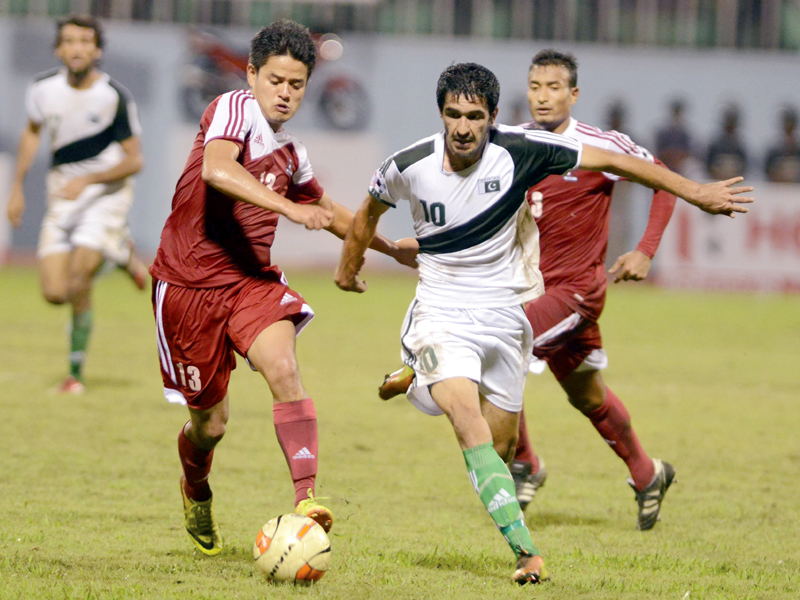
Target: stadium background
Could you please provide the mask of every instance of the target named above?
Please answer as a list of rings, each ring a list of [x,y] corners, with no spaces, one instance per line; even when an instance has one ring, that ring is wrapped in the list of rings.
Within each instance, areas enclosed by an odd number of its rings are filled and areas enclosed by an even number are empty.
[[[793,1],[614,0],[553,2],[510,0],[436,0],[269,2],[241,0],[171,1],[6,0],[0,3],[0,79],[5,83],[0,102],[0,204],[4,201],[19,133],[25,120],[24,89],[33,75],[57,64],[52,55],[53,17],[71,11],[88,11],[104,19],[109,34],[102,67],[131,90],[140,109],[146,168],[137,178],[136,200],[130,218],[134,237],[145,255],[154,253],[176,181],[196,131],[198,113],[217,92],[241,84],[242,79],[219,64],[232,57],[241,60],[256,27],[274,18],[294,17],[328,40],[326,56],[311,79],[305,103],[289,127],[305,142],[319,178],[334,199],[354,209],[360,202],[374,168],[390,153],[440,129],[434,94],[437,75],[451,62],[474,61],[490,66],[501,80],[500,122],[514,124],[528,119],[525,75],[531,58],[540,48],[554,46],[578,55],[581,97],[573,112],[578,119],[607,129],[609,109],[618,104],[624,108],[623,132],[653,151],[656,131],[667,122],[669,104],[678,97],[687,101],[686,119],[700,167],[705,149],[719,129],[723,109],[731,102],[741,106],[741,139],[749,154],[748,182],[757,185],[758,204],[751,215],[734,223],[710,219],[680,206],[655,263],[656,280],[665,285],[727,289],[795,291],[800,288],[800,206],[798,189],[764,184],[763,156],[778,137],[780,111],[787,105],[799,106],[800,3]],[[33,253],[43,210],[43,176],[48,160],[45,143],[27,182],[28,210],[22,229],[12,232],[4,218],[0,226],[0,255],[23,258]],[[332,267],[339,250],[335,238],[311,234],[287,222],[278,234],[275,251],[279,264]],[[624,188],[614,205],[610,258],[634,246],[646,220],[648,192]],[[411,234],[410,218],[401,210],[382,221],[383,232],[393,238]],[[376,256],[375,263],[391,269],[392,263]],[[698,179],[706,176],[701,167],[690,174]]]
[[[279,260],[318,316],[298,340],[298,356],[321,421],[319,490],[336,514],[333,570],[312,590],[271,587],[255,576],[249,549],[260,525],[291,507],[291,485],[270,422],[269,394],[262,379],[241,362],[231,381],[232,413],[228,434],[214,461],[215,508],[229,548],[215,561],[193,555],[181,522],[175,435],[186,418],[184,409],[163,401],[149,294],[136,292],[120,272],[104,278],[96,287],[96,327],[86,371],[87,394],[67,400],[48,391],[64,372],[66,312],[43,301],[32,256],[43,207],[43,175],[48,159],[44,148],[26,182],[29,206],[22,230],[12,232],[0,213],[0,239],[13,242],[0,276],[0,599],[241,599],[316,597],[334,600],[393,598],[476,600],[531,597],[531,590],[509,584],[511,557],[470,486],[448,421],[424,416],[403,401],[379,402],[374,391],[382,375],[398,362],[398,327],[414,291],[415,279],[370,256],[367,295],[343,295],[330,280],[339,245],[332,237],[281,225]],[[528,119],[518,108],[531,56],[542,47],[571,49],[579,56],[582,94],[575,116],[604,128],[612,102],[627,106],[627,132],[651,150],[672,98],[683,96],[699,156],[718,127],[724,102],[737,101],[743,110],[742,133],[752,160],[747,179],[757,186],[758,204],[737,220],[707,217],[696,210],[676,214],[658,257],[663,285],[796,291],[800,264],[800,194],[795,186],[764,183],[762,154],[778,135],[778,112],[785,103],[799,106],[800,7],[798,1],[692,0],[423,0],[341,3],[43,0],[0,0],[0,204],[6,199],[8,174],[24,119],[22,98],[29,77],[52,66],[53,16],[89,10],[103,19],[109,33],[103,68],[133,91],[141,111],[146,168],[138,177],[132,225],[144,253],[153,253],[197,121],[187,116],[186,83],[196,83],[200,29],[242,50],[257,27],[273,18],[292,17],[340,39],[344,54],[320,67],[291,129],[307,142],[317,173],[336,199],[355,207],[374,169],[389,152],[439,129],[433,91],[439,71],[453,61],[476,60],[494,69],[502,81],[501,122]],[[552,376],[530,377],[525,395],[530,429],[551,475],[526,515],[554,579],[535,596],[555,600],[731,600],[796,600],[800,586],[800,409],[800,310],[797,295],[675,290],[629,283],[611,287],[601,323],[611,362],[606,378],[629,408],[647,450],[674,463],[679,472],[657,527],[645,536],[634,530],[635,505],[622,464],[567,402]],[[612,255],[632,247],[646,212],[646,193],[632,187],[614,201]],[[366,116],[355,104],[334,104],[334,123],[322,113],[322,92],[349,88],[357,80],[369,100]],[[406,235],[410,226],[402,208],[381,221],[390,235]]]

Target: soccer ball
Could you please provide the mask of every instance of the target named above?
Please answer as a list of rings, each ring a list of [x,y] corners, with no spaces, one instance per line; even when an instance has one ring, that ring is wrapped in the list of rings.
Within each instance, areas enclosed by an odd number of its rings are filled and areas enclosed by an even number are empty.
[[[271,520],[260,529],[256,537],[253,552],[256,565],[270,581],[289,581],[309,584],[320,579],[329,567],[331,554],[330,540],[321,526],[311,518],[299,514],[289,513]]]

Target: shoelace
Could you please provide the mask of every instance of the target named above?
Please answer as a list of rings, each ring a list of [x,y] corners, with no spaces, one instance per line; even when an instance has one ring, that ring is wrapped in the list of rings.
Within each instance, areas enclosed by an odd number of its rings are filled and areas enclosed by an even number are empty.
[[[210,534],[213,532],[212,517],[210,507],[205,507],[195,506],[193,511],[196,524],[201,532]]]

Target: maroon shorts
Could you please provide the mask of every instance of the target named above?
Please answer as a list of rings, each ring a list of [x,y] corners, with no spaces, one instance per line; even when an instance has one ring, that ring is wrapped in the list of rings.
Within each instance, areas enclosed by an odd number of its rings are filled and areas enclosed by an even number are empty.
[[[246,277],[240,282],[230,286],[210,288],[187,288],[154,279],[152,301],[156,320],[158,348],[165,396],[171,402],[186,404],[193,409],[208,409],[222,400],[226,395],[231,372],[236,366],[234,351],[244,357],[257,336],[270,325],[284,319],[292,320],[298,333],[315,315],[299,294],[288,287],[282,275],[279,280]]]
[[[578,311],[579,304],[566,294],[556,290],[546,291],[544,295],[526,304],[525,311],[534,332],[534,356],[547,362],[549,367],[558,381],[562,380],[582,364],[592,352],[602,350],[602,341],[598,322],[587,318]]]

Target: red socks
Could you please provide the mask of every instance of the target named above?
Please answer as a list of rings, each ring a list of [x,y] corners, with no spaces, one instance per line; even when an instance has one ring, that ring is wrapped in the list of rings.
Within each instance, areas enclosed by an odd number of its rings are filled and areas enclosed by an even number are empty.
[[[206,451],[199,448],[186,436],[182,427],[178,439],[178,445],[179,455],[184,474],[184,489],[187,496],[196,501],[204,501],[211,497],[211,492],[208,482],[214,451]]]
[[[641,446],[636,435],[631,426],[630,414],[620,400],[610,389],[606,388],[607,392],[607,398],[604,404],[587,415],[596,429],[615,452],[627,465],[636,488],[641,491],[652,481],[655,474],[654,465]]]
[[[519,432],[515,457],[514,460],[528,463],[532,465],[531,473],[534,474],[538,472],[539,468],[539,458],[534,452],[528,436],[525,415],[523,410],[520,415]]]
[[[297,401],[273,404],[274,425],[278,441],[284,453],[295,488],[295,505],[308,498],[308,489],[314,490],[318,461],[318,439],[316,414],[313,400],[309,398]]]

